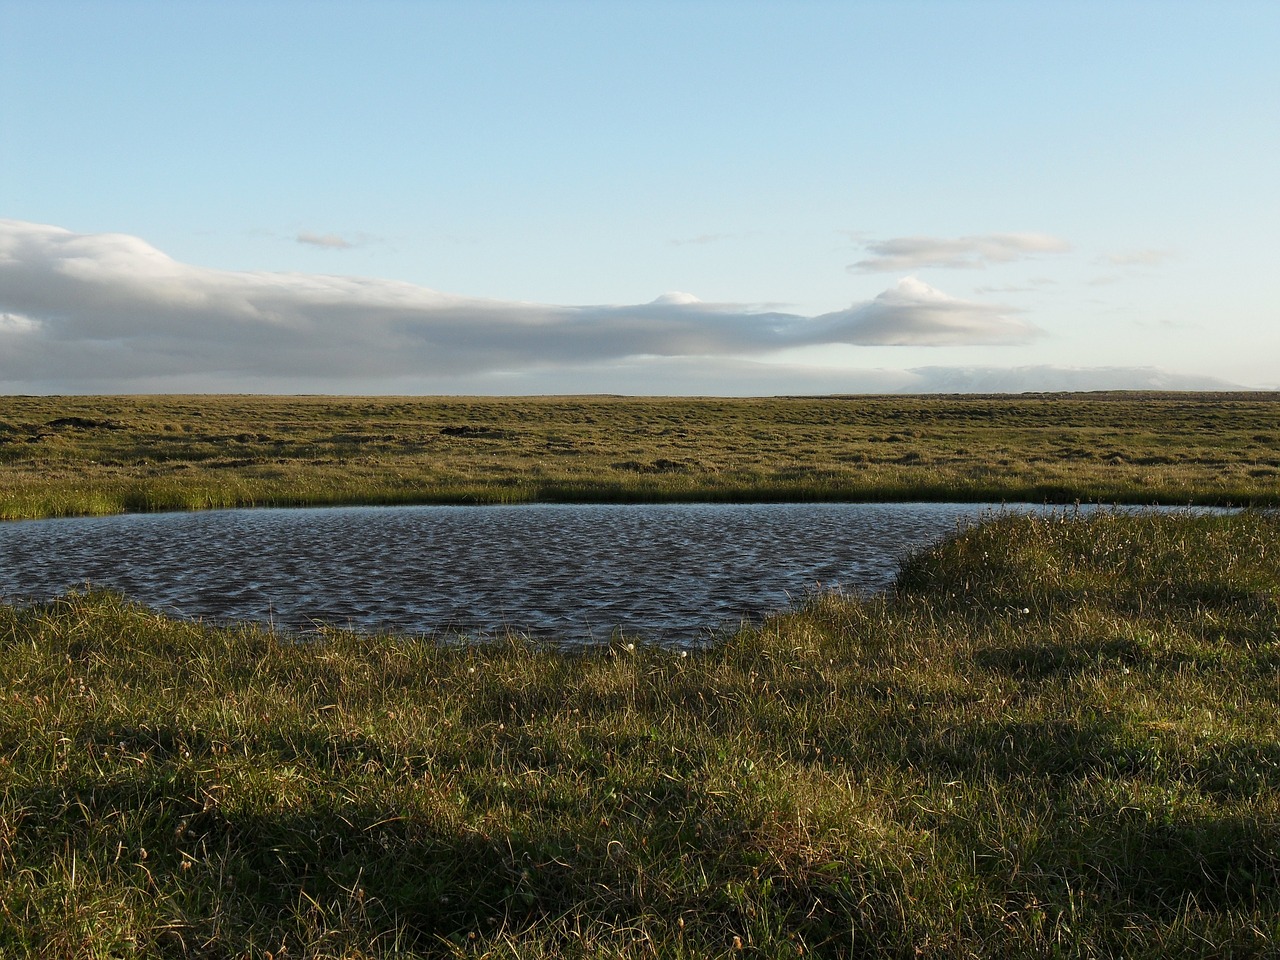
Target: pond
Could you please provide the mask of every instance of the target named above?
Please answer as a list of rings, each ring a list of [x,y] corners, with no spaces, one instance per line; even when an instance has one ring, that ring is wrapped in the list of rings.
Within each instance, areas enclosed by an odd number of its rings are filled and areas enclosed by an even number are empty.
[[[86,584],[115,589],[148,606],[177,616],[218,622],[257,621],[296,631],[327,625],[367,632],[454,633],[487,638],[508,629],[573,644],[605,642],[619,635],[674,645],[696,645],[824,589],[863,593],[889,588],[901,557],[1001,509],[991,504],[908,504],[630,505],[559,505],[265,509],[21,521],[0,524],[0,598],[12,601],[43,599]],[[1018,511],[1050,509],[1018,504]]]

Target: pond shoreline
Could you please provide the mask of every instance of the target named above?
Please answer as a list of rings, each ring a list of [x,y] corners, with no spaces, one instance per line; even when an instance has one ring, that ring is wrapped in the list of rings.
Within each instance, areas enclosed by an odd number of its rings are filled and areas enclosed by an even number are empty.
[[[900,559],[982,519],[1009,513],[1056,512],[1060,509],[1029,504],[643,504],[363,507],[236,510],[23,521],[0,528],[0,596],[48,597],[85,584],[116,590],[167,614],[211,622],[269,622],[283,628],[313,632],[321,624],[364,632],[439,633],[484,638],[513,631],[588,646],[625,634],[629,639],[697,646],[824,589],[860,594],[888,590]],[[1072,514],[1091,513],[1090,507],[1067,507]]]

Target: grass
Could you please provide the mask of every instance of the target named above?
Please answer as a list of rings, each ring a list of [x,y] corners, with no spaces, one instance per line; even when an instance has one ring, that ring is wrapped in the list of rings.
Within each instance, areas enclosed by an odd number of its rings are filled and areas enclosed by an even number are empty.
[[[1278,505],[1280,496],[1280,394],[1124,394],[725,399],[575,398],[0,397],[0,519],[218,507],[417,503],[928,500]]]
[[[893,595],[862,599],[821,595],[702,654],[620,645],[569,657],[515,637],[483,647],[333,632],[305,642],[255,626],[221,629],[171,620],[106,593],[74,594],[32,607],[0,608],[0,957],[106,957],[1199,957],[1275,955],[1280,927],[1280,517],[1248,511],[1237,515],[1007,517],[989,521],[905,562]]]

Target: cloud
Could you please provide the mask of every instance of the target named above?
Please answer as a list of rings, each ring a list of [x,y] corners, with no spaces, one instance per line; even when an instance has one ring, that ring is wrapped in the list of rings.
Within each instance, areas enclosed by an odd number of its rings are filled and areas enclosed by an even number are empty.
[[[1170,391],[1233,391],[1251,388],[1217,378],[1173,372],[1155,367],[1067,367],[1038,365],[1003,368],[993,367],[921,367],[907,371],[913,379],[899,392],[924,393],[999,393],[1137,390]]]
[[[714,243],[729,238],[730,234],[716,233],[711,234],[702,234],[686,239],[673,239],[668,241],[668,245],[673,246],[696,245],[704,245]]]
[[[350,249],[354,244],[338,235],[330,233],[324,235],[303,231],[296,236],[295,241],[300,244],[314,246],[327,249]]]
[[[21,315],[9,313],[0,313],[0,333],[28,333],[36,331],[39,326],[37,322]]]
[[[197,378],[261,384],[303,378],[342,393],[342,384],[411,377],[444,377],[602,364],[637,357],[762,357],[792,347],[827,344],[943,346],[1020,343],[1038,332],[1005,307],[956,299],[910,277],[868,302],[813,318],[750,306],[704,303],[689,294],[668,293],[646,304],[569,306],[490,300],[448,294],[394,280],[295,273],[221,271],[180,263],[136,237],[123,234],[82,235],[52,226],[0,219],[0,379],[0,383],[59,384],[75,392],[79,383],[154,382],[159,378]]]
[[[1006,284],[978,286],[973,289],[975,293],[981,295],[1016,293],[1033,293],[1047,286],[1055,285],[1057,281],[1049,278],[1035,277],[1028,280],[1026,284]]]
[[[824,342],[869,345],[954,346],[970,344],[1013,344],[1026,342],[1040,335],[1040,330],[1013,316],[1010,308],[964,300],[950,296],[912,277],[903,279],[868,303],[816,318],[815,323],[825,323],[826,331],[816,342]]]
[[[912,237],[897,238],[865,244],[865,249],[873,256],[850,265],[847,269],[851,272],[902,272],[927,267],[954,268],[981,268],[990,263],[1006,263],[1048,253],[1062,253],[1071,248],[1065,241],[1048,235],[1035,233],[1009,233],[954,238]]]
[[[806,395],[901,392],[918,379],[905,370],[849,369],[735,358],[646,357],[609,362],[586,368],[550,368],[513,374],[494,374],[471,376],[457,383],[458,392],[482,395],[522,395],[564,393],[566,381],[574,384],[573,393],[663,396],[729,396]]]
[[[1105,255],[1099,259],[1099,263],[1116,267],[1147,267],[1158,266],[1176,257],[1174,251],[1157,249],[1146,249]]]

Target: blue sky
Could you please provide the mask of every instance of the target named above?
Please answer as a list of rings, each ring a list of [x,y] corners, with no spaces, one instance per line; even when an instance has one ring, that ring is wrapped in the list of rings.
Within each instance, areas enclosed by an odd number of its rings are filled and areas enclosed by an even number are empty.
[[[1232,384],[1280,388],[1280,176],[1280,5],[1273,2],[818,2],[545,0],[444,2],[0,2],[0,392],[231,391],[361,393],[631,393],[740,394]]]

